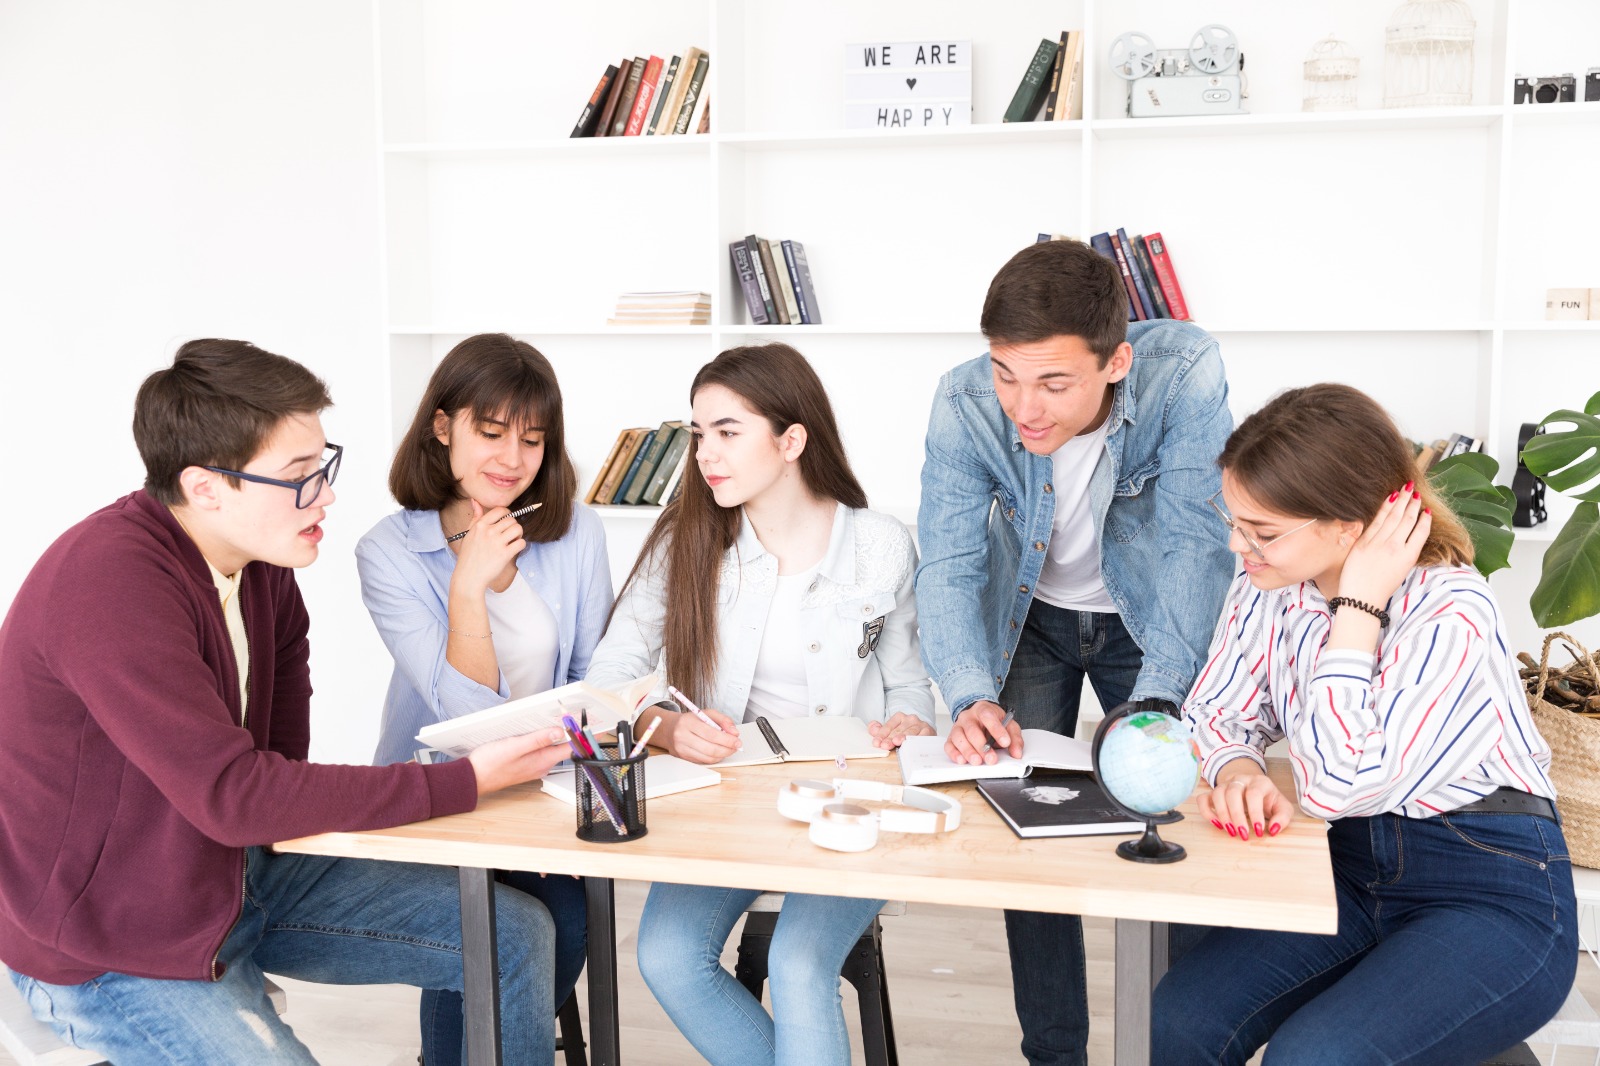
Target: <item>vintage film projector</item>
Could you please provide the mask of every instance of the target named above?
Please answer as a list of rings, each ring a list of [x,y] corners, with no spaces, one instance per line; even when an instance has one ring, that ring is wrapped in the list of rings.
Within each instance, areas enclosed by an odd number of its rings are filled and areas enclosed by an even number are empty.
[[[1149,35],[1136,31],[1125,32],[1112,42],[1109,58],[1113,72],[1128,83],[1127,115],[1133,118],[1243,114],[1246,93],[1243,81],[1244,59],[1233,31],[1219,24],[1208,24],[1195,31],[1187,49],[1157,49]]]

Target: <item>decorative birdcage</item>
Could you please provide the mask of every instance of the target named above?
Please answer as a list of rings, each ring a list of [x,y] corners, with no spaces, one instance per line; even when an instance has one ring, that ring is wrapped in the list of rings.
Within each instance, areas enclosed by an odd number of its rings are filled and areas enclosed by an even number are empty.
[[[1303,66],[1305,86],[1302,110],[1306,112],[1322,112],[1351,110],[1357,107],[1356,83],[1359,73],[1360,58],[1354,54],[1347,43],[1330,35],[1315,43]]]
[[[1473,78],[1473,55],[1476,23],[1470,7],[1464,0],[1410,0],[1396,9],[1386,29],[1384,107],[1468,105],[1472,102]]]

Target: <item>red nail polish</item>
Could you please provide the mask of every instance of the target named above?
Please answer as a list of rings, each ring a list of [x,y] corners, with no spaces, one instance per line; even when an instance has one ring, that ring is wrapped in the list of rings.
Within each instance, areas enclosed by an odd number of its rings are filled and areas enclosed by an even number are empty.
[[[1269,829],[1269,835],[1275,836],[1280,832],[1282,827],[1279,823],[1273,823]]]
[[[1405,485],[1401,491],[1403,492],[1412,490],[1414,487],[1414,481],[1408,481]]]
[[[1413,500],[1420,500],[1420,494],[1416,492],[1413,492],[1412,495]]]
[[[1397,500],[1399,495],[1398,491],[1391,494],[1388,498],[1388,502],[1393,502]]]
[[[1254,823],[1254,830],[1256,835],[1259,836],[1265,835],[1262,824],[1258,822],[1259,823]]]
[[[1225,827],[1230,837],[1236,836],[1237,835],[1233,826],[1231,824]]]
[[[1424,508],[1423,513],[1431,516],[1431,508]]]
[[[1212,819],[1212,823],[1217,830],[1221,830],[1224,828],[1222,824],[1219,820]]]

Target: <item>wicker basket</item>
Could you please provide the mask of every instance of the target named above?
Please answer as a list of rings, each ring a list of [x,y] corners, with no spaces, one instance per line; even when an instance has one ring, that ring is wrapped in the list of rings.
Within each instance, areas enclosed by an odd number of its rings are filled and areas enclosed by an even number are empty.
[[[1543,699],[1550,673],[1548,662],[1552,642],[1561,640],[1582,653],[1581,661],[1595,678],[1596,691],[1600,691],[1600,664],[1583,646],[1567,634],[1558,632],[1546,636],[1536,681],[1530,677],[1529,703],[1536,725],[1553,751],[1550,775],[1557,792],[1557,804],[1563,820],[1563,830],[1574,865],[1600,869],[1600,720],[1564,709]]]

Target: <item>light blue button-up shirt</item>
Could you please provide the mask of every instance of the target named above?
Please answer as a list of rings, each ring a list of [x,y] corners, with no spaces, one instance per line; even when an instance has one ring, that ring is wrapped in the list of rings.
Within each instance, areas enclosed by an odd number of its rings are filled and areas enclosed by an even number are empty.
[[[503,676],[494,690],[462,675],[446,660],[449,588],[457,556],[447,547],[437,511],[406,511],[384,518],[357,543],[356,555],[363,600],[395,664],[385,703],[375,763],[385,764],[409,760],[420,747],[414,737],[421,727],[497,705],[510,696]],[[550,688],[582,679],[607,620],[613,594],[602,522],[594,510],[578,505],[567,533],[555,542],[529,544],[516,559],[519,578],[528,582],[556,617],[559,646]]]
[[[1184,322],[1162,320],[1129,325],[1134,358],[1130,373],[1116,385],[1105,443],[1088,490],[1104,585],[1126,628],[1144,654],[1131,699],[1158,697],[1181,705],[1198,671],[1234,570],[1224,526],[1205,501],[1221,487],[1217,459],[1232,429],[1224,368],[1215,339],[1198,327]],[[941,379],[929,420],[918,527],[923,559],[916,581],[924,659],[948,706],[957,713],[979,700],[997,701],[1022,631],[1052,535],[1056,501],[1051,457],[1029,453],[997,400],[988,353],[952,369]]]

